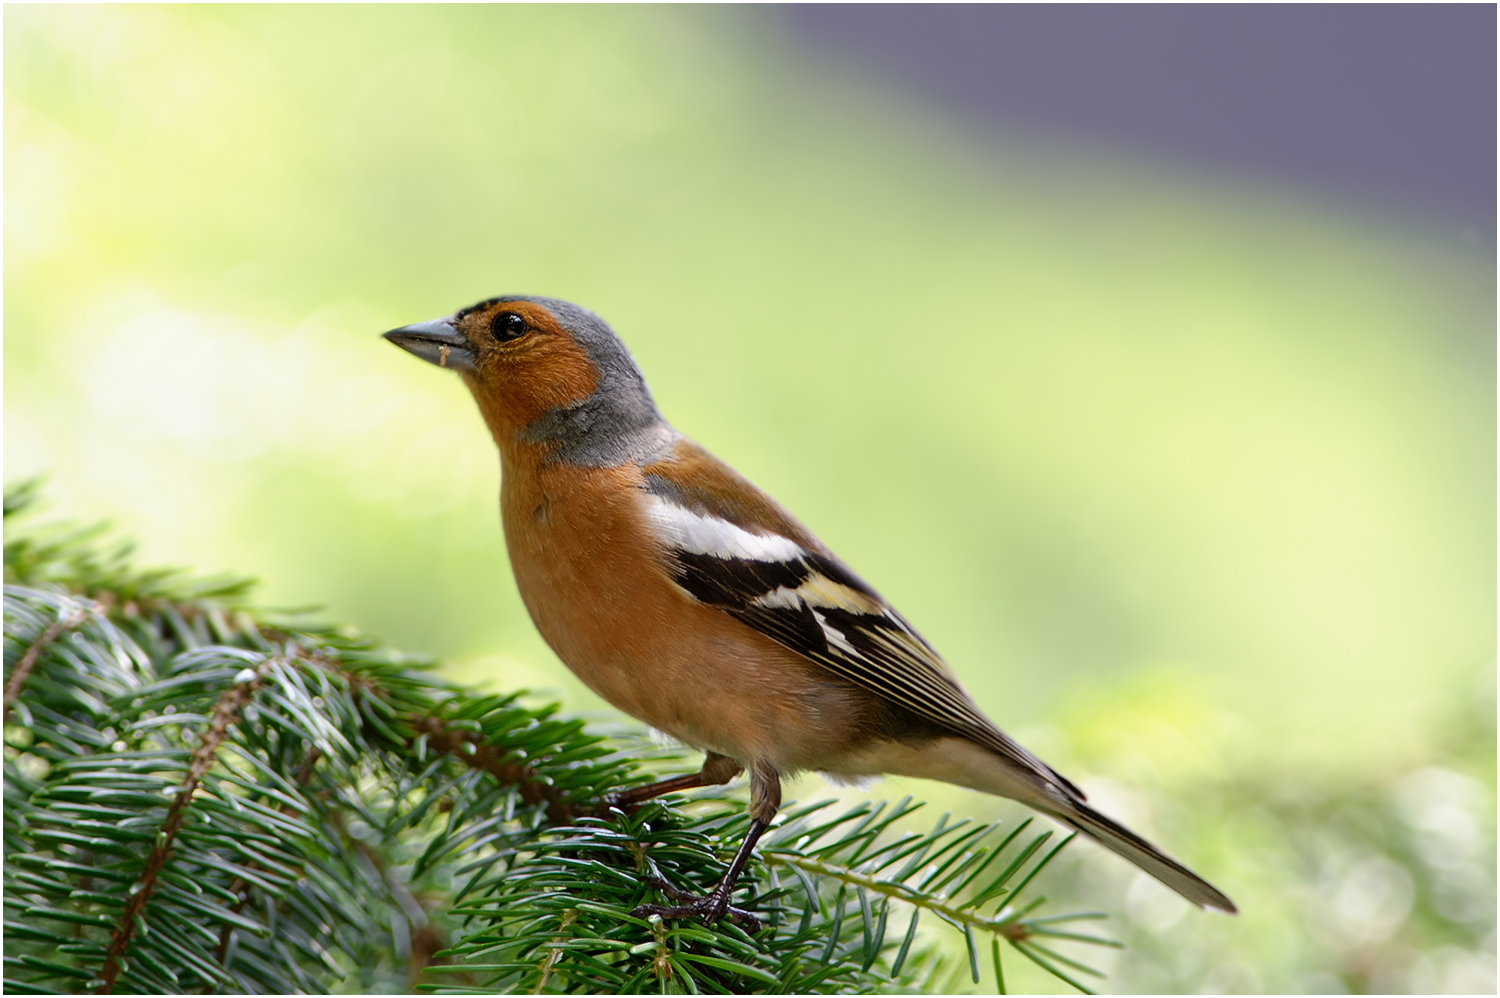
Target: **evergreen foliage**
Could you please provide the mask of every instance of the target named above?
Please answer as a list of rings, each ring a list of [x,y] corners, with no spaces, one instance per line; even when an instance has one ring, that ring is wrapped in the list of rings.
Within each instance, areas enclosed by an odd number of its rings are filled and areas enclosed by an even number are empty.
[[[520,696],[480,696],[437,679],[432,661],[398,653],[350,632],[279,619],[249,607],[246,581],[133,570],[128,546],[105,547],[99,530],[16,528],[14,517],[33,503],[34,485],[5,494],[5,989],[16,993],[361,992],[906,992],[944,987],[955,974],[979,979],[980,958],[992,961],[1002,987],[1001,941],[1075,986],[1092,969],[1057,951],[1056,942],[1116,944],[1066,925],[1102,915],[1040,916],[1041,898],[1019,899],[1062,845],[1045,833],[941,818],[928,833],[903,831],[916,803],[791,806],[761,844],[736,897],[764,919],[753,934],[726,918],[714,926],[631,917],[635,905],[716,883],[747,828],[743,804],[731,794],[670,795],[626,814],[599,803],[606,793],[650,780],[663,755],[628,737],[606,737]],[[917,927],[942,921],[964,936],[969,965],[949,967]]]

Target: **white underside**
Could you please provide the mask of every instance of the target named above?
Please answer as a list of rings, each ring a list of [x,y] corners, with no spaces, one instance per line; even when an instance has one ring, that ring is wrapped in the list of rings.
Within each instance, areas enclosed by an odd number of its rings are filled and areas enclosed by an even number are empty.
[[[839,766],[823,770],[833,779],[848,781],[886,774],[932,779],[1019,801],[1046,811],[1067,813],[1071,808],[1068,799],[1033,773],[966,739],[955,737],[944,737],[916,745],[893,741],[880,742],[840,761]]]

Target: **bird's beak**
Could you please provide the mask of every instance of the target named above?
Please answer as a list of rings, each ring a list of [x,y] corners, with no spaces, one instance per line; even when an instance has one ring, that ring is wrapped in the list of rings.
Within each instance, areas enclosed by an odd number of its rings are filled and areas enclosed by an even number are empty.
[[[402,327],[383,333],[384,338],[420,358],[438,366],[453,370],[474,370],[477,359],[476,352],[468,340],[456,327],[451,318],[445,317]]]

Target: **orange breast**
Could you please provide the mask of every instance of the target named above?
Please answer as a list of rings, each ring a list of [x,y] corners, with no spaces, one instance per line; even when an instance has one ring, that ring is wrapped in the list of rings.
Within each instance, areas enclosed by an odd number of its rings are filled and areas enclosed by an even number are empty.
[[[783,771],[831,766],[841,757],[859,717],[859,696],[816,665],[717,609],[699,604],[672,582],[661,553],[642,516],[639,498],[642,479],[638,467],[603,469],[539,464],[516,467],[536,456],[516,454],[507,463],[502,490],[502,514],[508,550],[523,601],[544,639],[586,685],[620,710],[691,745],[725,754],[747,764],[765,760]]]

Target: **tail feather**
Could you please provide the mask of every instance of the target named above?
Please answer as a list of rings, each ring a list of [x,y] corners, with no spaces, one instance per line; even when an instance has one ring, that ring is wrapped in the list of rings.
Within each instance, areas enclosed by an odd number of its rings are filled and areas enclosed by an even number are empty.
[[[1055,817],[1089,835],[1105,847],[1132,863],[1192,903],[1236,915],[1238,909],[1227,896],[1143,838],[1082,802],[1077,800],[1066,813],[1054,812]]]
[[[1023,750],[1001,754],[992,747],[955,735],[915,744],[892,741],[878,743],[864,756],[849,759],[849,774],[881,772],[939,780],[1019,801],[1083,832],[1195,904],[1234,914],[1238,911],[1228,897],[1140,836],[1090,807],[1075,787]]]

